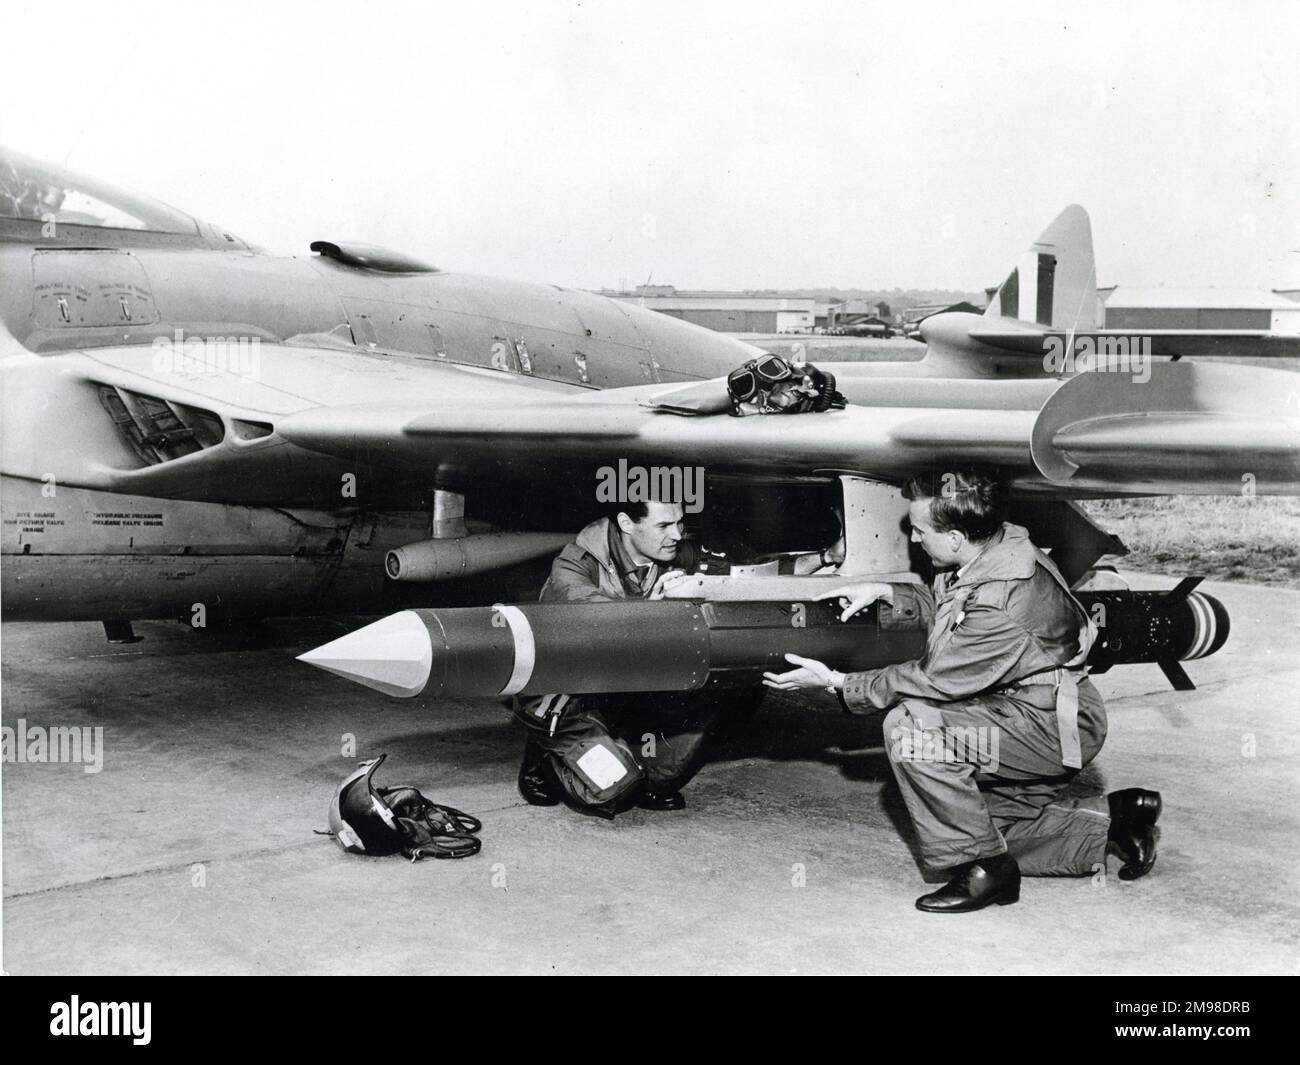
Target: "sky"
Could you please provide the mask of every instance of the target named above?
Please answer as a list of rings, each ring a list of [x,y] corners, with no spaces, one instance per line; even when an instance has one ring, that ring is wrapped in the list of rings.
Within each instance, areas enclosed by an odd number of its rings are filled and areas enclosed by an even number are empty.
[[[227,3],[206,6],[119,1],[64,4],[40,32],[8,36],[0,69],[0,142],[159,198],[276,252],[305,255],[312,239],[355,240],[395,247],[451,269],[593,288],[650,282],[687,288],[834,287],[979,289],[997,283],[1063,206],[1078,201],[1091,213],[1100,284],[1300,288],[1300,4],[1294,0],[926,3],[607,2]]]

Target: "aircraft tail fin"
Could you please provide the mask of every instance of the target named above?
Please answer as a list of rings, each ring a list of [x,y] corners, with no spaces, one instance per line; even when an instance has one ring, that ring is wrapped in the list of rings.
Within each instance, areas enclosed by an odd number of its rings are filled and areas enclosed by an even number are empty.
[[[1021,256],[985,311],[984,318],[1010,318],[1057,330],[1070,331],[1094,331],[1100,322],[1090,221],[1086,210],[1077,204],[1066,207]]]

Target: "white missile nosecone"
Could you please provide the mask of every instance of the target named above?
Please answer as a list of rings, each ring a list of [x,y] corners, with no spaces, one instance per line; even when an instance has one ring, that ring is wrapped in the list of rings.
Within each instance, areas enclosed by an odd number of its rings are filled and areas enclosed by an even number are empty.
[[[391,615],[298,656],[299,660],[389,695],[404,698],[415,697],[425,688],[431,672],[433,651],[426,625],[414,611],[406,610]]]

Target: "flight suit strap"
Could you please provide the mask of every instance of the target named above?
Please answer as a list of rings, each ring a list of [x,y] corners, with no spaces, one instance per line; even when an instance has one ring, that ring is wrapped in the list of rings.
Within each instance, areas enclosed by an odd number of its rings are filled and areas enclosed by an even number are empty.
[[[1062,765],[1067,768],[1082,769],[1082,749],[1078,723],[1079,709],[1079,686],[1088,673],[1085,667],[1059,667],[1032,674],[1017,681],[1015,687],[1034,685],[1053,685],[1055,689],[1055,708]]]
[[[1082,769],[1082,752],[1078,725],[1079,703],[1079,685],[1087,677],[1088,669],[1087,660],[1098,634],[1098,629],[1086,610],[1078,636],[1079,650],[1075,657],[1057,670],[1056,702],[1058,726],[1062,752],[1062,763],[1066,768]]]
[[[546,730],[548,734],[553,736],[562,716],[567,709],[577,709],[581,702],[568,695],[557,693],[524,698],[512,697],[511,706],[516,718],[532,728]]]
[[[1060,669],[1056,697],[1056,713],[1062,756],[1062,765],[1067,768],[1080,769],[1083,764],[1078,721],[1079,709],[1079,685],[1087,671],[1078,669]]]
[[[1056,712],[1063,767],[1075,769],[1082,768],[1082,752],[1078,724],[1079,702],[1079,685],[1087,675],[1087,659],[1098,635],[1098,628],[1056,567],[1046,556],[1038,552],[1038,562],[1065,594],[1081,622],[1077,635],[1078,650],[1075,656],[1061,667],[1031,676],[1044,678],[1036,683],[1051,683],[1056,685]],[[1028,677],[1019,682],[1025,683]]]

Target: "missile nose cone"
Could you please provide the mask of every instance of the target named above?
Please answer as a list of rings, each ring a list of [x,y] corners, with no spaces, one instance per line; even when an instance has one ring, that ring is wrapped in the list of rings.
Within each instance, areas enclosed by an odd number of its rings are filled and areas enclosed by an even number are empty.
[[[407,610],[396,613],[298,656],[299,660],[392,696],[408,698],[418,695],[428,683],[432,662],[432,646],[428,630],[416,611]]]

